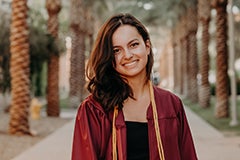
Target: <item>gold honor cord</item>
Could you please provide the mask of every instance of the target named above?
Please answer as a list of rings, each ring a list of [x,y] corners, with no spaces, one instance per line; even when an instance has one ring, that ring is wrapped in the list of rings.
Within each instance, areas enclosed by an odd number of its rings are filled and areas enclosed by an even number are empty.
[[[155,101],[153,87],[151,81],[149,81],[150,96],[152,105],[153,113],[154,120],[154,124],[156,135],[158,149],[159,155],[161,160],[165,160],[165,158],[163,148],[161,139],[160,130],[159,126],[158,119],[157,109]]]
[[[113,155],[113,160],[117,160],[117,141],[116,128],[115,124],[116,120],[116,116],[118,115],[118,111],[117,107],[118,106],[114,107],[113,119],[112,126],[112,141]]]
[[[159,125],[158,121],[158,117],[156,103],[155,103],[153,87],[151,81],[149,81],[150,96],[153,110],[154,124],[156,134],[157,144],[159,155],[161,160],[165,160],[163,148],[161,138]],[[117,107],[114,107],[113,119],[112,128],[112,138],[113,156],[113,160],[117,160],[117,141],[116,128],[115,124],[116,120],[116,116],[118,115],[118,111]]]

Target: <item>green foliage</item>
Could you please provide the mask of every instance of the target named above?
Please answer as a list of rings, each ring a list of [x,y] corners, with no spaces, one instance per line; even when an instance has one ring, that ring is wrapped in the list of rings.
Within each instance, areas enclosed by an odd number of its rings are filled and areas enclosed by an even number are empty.
[[[200,104],[193,103],[187,99],[185,99],[183,100],[184,104],[197,114],[199,116],[215,128],[220,131],[227,136],[230,135],[240,135],[240,125],[234,126],[234,127],[229,125],[230,121],[231,121],[231,117],[218,119],[219,118],[215,118],[214,114],[215,106],[216,102],[215,97],[211,97],[211,101],[210,106],[209,108],[202,108],[198,105]],[[238,97],[237,104],[237,110],[240,110],[240,97]]]
[[[0,33],[0,78],[0,92],[1,92],[5,93],[9,88],[10,84],[10,80],[9,69],[10,68],[9,63],[10,58],[9,53],[10,52],[9,45],[9,37],[10,33],[9,26],[9,16],[7,13],[1,12],[0,13],[0,20],[1,18],[0,25],[1,30]]]
[[[30,54],[30,70],[31,72],[30,77],[32,85],[32,91],[35,96],[39,96],[44,94],[43,87],[44,81],[46,81],[46,75],[44,79],[43,72],[43,67],[49,59],[51,54],[60,55],[64,49],[63,46],[63,42],[51,36],[47,31],[47,22],[44,18],[40,12],[30,9],[28,22],[29,26],[29,32]],[[10,31],[10,16],[5,15],[1,15],[0,28],[1,26],[0,39],[1,39],[0,44],[0,66],[3,71],[3,78],[0,79],[0,91],[4,93],[8,90],[10,90],[10,76],[9,72],[10,58],[10,43],[9,39]]]
[[[216,84],[215,83],[213,84],[214,83],[210,84],[211,95],[215,95],[216,91]],[[236,86],[237,84],[236,88],[237,86],[237,95],[240,95],[240,79],[236,81]],[[230,96],[231,94],[230,83],[229,86],[229,91],[228,92]]]
[[[46,63],[52,54],[57,55],[59,56],[63,49],[63,44],[61,44],[59,40],[56,39],[47,32],[47,23],[46,18],[45,20],[43,16],[41,16],[40,12],[34,10],[30,10],[30,24],[29,22],[30,30],[30,50],[31,62],[30,60],[31,75],[32,89],[34,93],[35,96],[40,96],[44,94],[43,86],[46,80],[47,79],[43,79],[43,69],[44,63]]]

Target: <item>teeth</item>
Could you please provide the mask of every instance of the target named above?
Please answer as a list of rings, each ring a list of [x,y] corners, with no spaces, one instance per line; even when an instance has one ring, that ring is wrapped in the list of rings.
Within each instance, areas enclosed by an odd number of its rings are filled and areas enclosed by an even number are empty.
[[[129,66],[134,64],[135,63],[137,62],[135,61],[129,63],[125,63],[125,66]]]

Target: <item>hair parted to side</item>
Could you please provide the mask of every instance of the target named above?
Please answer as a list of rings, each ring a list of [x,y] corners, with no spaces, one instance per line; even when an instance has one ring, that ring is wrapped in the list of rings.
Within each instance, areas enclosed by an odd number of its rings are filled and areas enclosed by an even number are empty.
[[[124,100],[129,97],[133,98],[133,93],[131,87],[127,83],[121,76],[114,68],[115,62],[113,51],[112,38],[113,34],[116,30],[116,29],[122,25],[130,25],[136,28],[141,36],[145,43],[148,39],[150,41],[149,33],[141,22],[133,16],[129,14],[122,14],[122,13],[113,16],[106,21],[103,25],[99,31],[91,54],[87,65],[86,72],[87,77],[89,80],[87,87],[88,90],[99,103],[101,104],[105,111],[113,110],[114,106],[117,106],[122,109]],[[148,56],[148,61],[146,67],[146,82],[150,80],[151,72],[153,64],[153,55],[151,47],[150,49],[150,53]]]

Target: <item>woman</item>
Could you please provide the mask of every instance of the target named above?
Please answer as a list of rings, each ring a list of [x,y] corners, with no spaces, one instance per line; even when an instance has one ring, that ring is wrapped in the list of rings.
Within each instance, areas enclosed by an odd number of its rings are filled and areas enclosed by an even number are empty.
[[[115,159],[124,160],[160,160],[193,160],[197,159],[191,134],[182,103],[178,97],[168,91],[156,87],[151,84],[150,80],[153,63],[153,56],[149,34],[143,24],[130,14],[119,14],[110,18],[102,27],[99,32],[90,58],[88,63],[86,72],[89,79],[88,89],[91,94],[83,101],[79,108],[76,119],[73,143],[72,160],[111,160]]]

